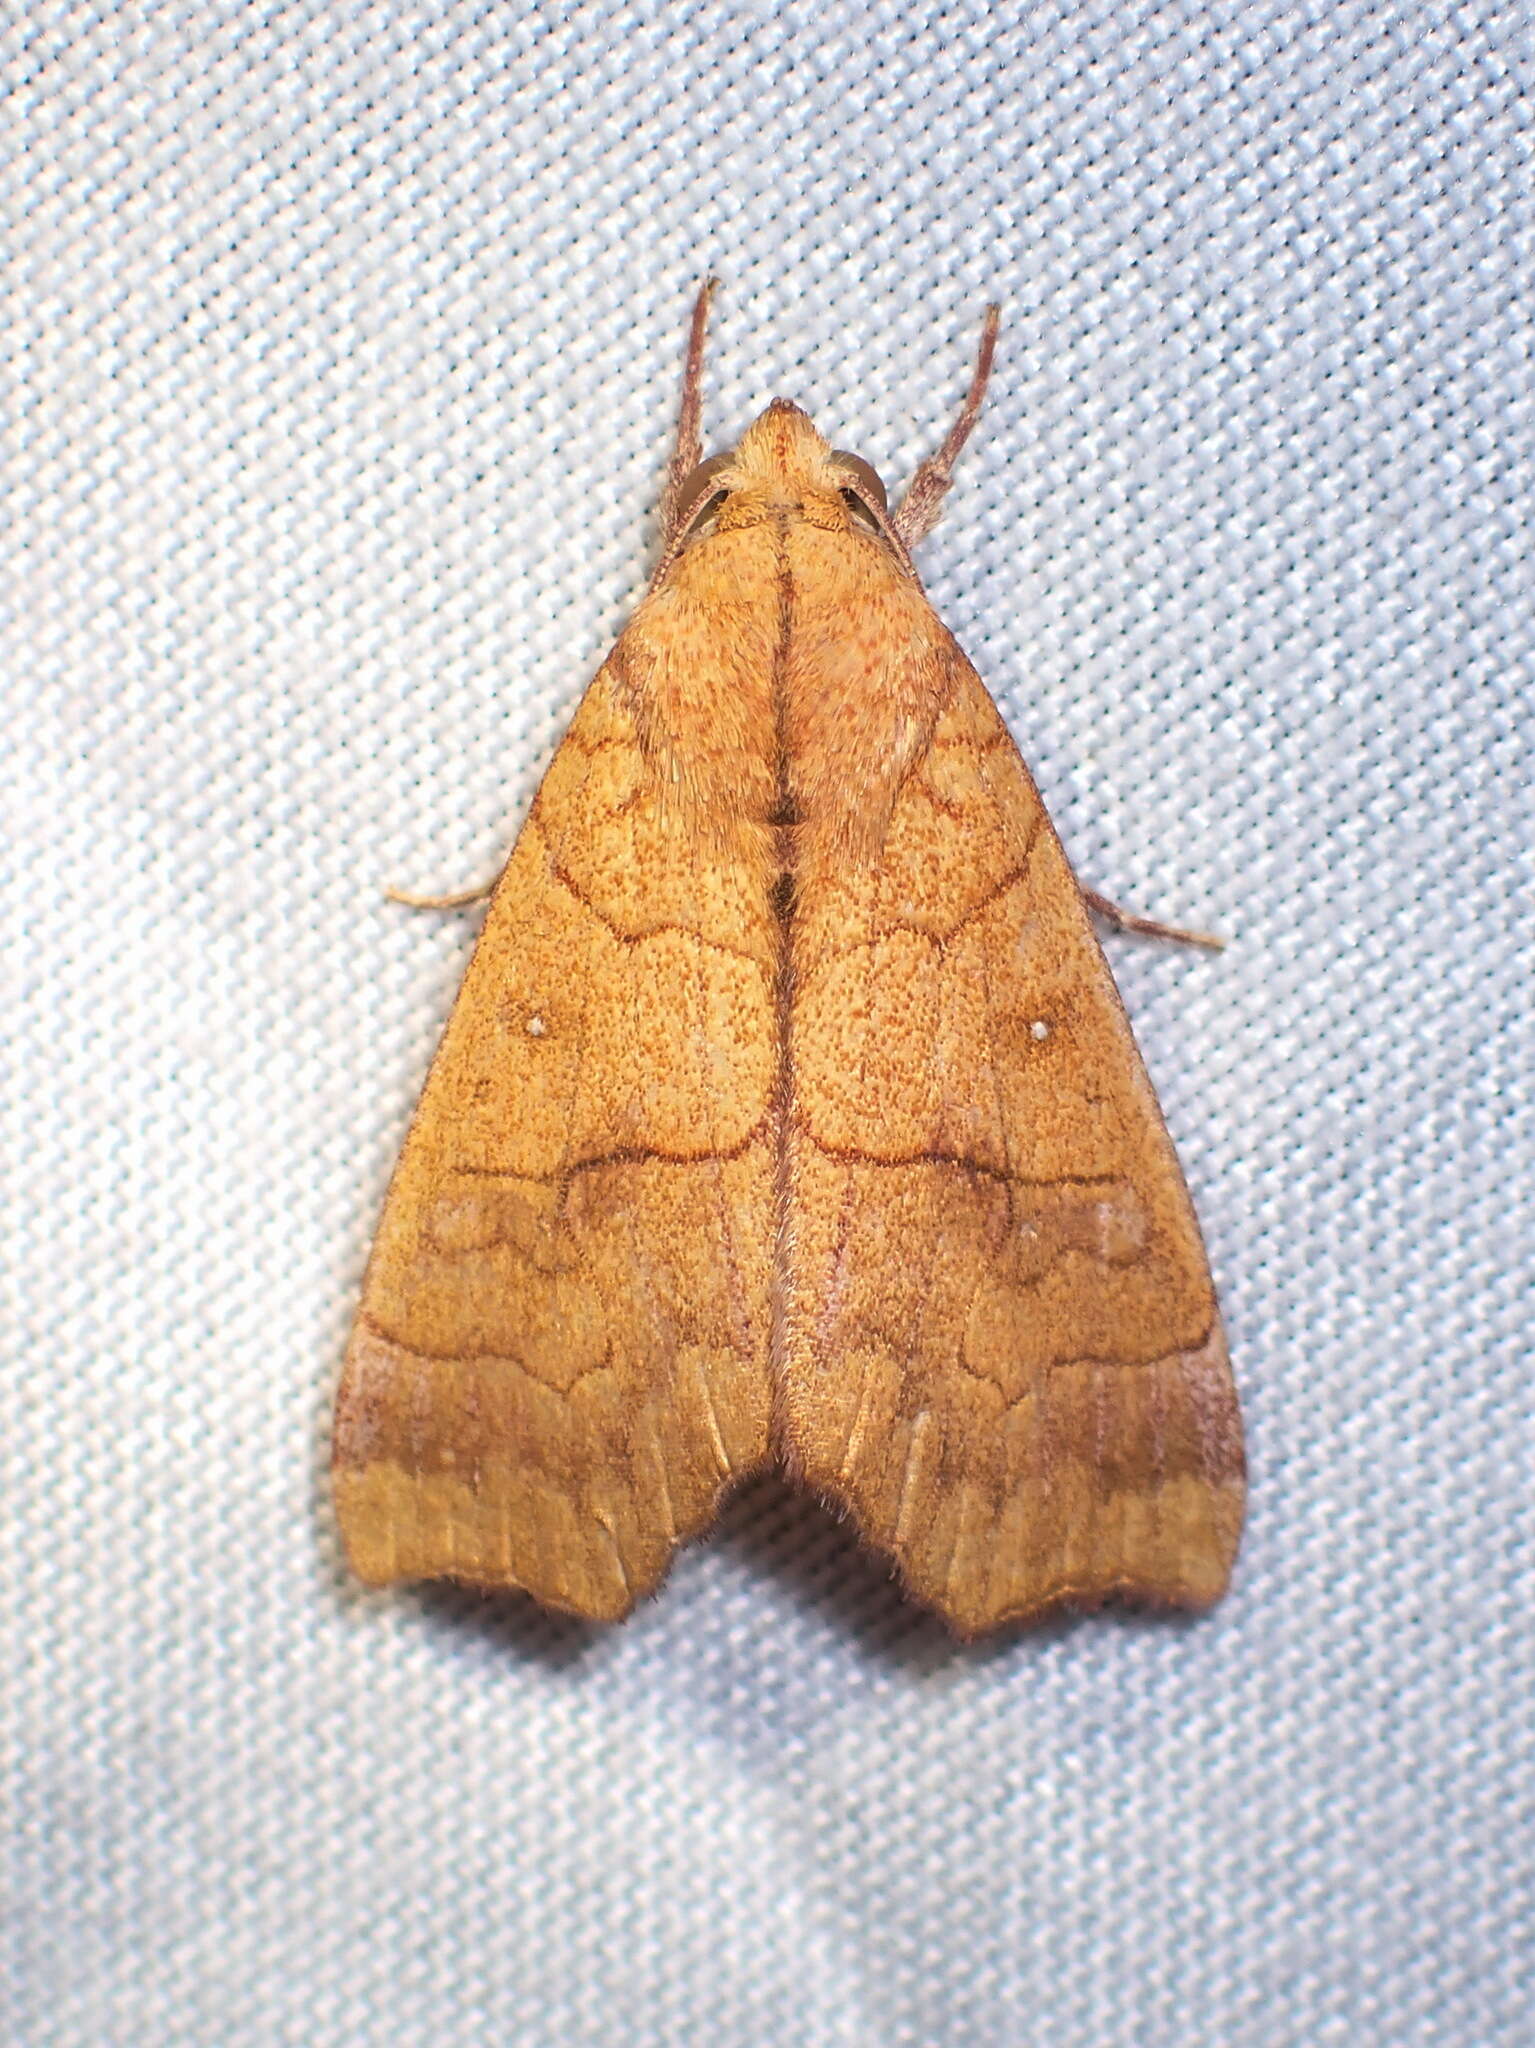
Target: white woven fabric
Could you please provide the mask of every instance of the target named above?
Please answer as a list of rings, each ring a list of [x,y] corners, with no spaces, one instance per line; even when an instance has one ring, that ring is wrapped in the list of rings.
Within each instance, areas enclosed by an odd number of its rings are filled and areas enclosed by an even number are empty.
[[[4,836],[8,1427],[4,1435],[6,2040],[20,2048],[692,2048],[1374,2048],[1525,2048],[1535,2037],[1532,1931],[1531,784],[1535,56],[1526,9],[1479,0],[1223,0],[1223,4],[366,6],[29,2],[3,10],[0,644],[13,811]],[[397,911],[384,884],[453,887],[494,867],[558,732],[649,567],[688,299],[706,268],[724,276],[708,395],[711,446],[782,392],[899,482],[952,414],[988,296],[1007,313],[992,402],[924,561],[932,595],[1004,703],[1084,877],[1134,904],[1231,934],[1224,958],[1110,942],[1211,1242],[1252,1435],[1253,1518],[1230,1600],[1203,1622],[1092,1619],[967,1652],[909,1609],[812,1507],[757,1488],[628,1627],[600,1634],[447,1593],[365,1596],[340,1573],[322,1474],[335,1369],[388,1169],[466,954],[471,920]]]

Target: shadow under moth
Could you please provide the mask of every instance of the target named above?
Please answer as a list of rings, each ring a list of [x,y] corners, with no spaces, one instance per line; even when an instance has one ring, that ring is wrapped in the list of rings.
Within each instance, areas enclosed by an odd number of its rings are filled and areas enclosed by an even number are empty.
[[[776,400],[727,454],[700,464],[700,387],[710,283],[694,307],[660,568],[573,717],[498,884],[388,1194],[339,1391],[334,1493],[350,1564],[369,1583],[444,1577],[613,1620],[659,1584],[678,1545],[707,1528],[726,1489],[771,1464],[848,1516],[914,1595],[965,1635],[1106,1598],[1201,1609],[1226,1586],[1244,1515],[1243,1439],[1218,1309],[1188,1192],[1089,915],[1180,938],[1081,890],[996,705],[926,599],[912,564],[980,408],[998,326],[993,308],[960,417],[893,512],[871,467],[828,446],[801,409]]]

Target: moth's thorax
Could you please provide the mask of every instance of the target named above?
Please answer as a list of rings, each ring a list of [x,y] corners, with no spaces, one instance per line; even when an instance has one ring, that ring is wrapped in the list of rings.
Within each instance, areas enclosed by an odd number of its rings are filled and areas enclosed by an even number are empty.
[[[681,553],[640,607],[621,641],[617,666],[656,804],[669,811],[680,802],[711,844],[736,843],[753,862],[777,832],[792,826],[792,850],[799,863],[868,864],[881,844],[901,783],[931,732],[957,676],[951,643],[916,582],[881,538],[837,508],[836,526],[798,511],[767,519],[719,517]],[[800,414],[785,434],[822,443]],[[725,510],[752,502],[758,486],[727,496]],[[758,425],[764,434],[781,423],[771,412]]]
[[[843,494],[848,478],[824,439],[804,412],[788,400],[775,400],[747,429],[719,480],[728,493],[716,516],[716,529],[726,531],[795,515],[825,530],[845,530],[852,521]]]

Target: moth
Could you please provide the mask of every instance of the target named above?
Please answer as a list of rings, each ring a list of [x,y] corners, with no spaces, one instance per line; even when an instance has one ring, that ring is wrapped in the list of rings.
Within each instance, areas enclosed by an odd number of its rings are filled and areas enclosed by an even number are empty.
[[[1187,1189],[1089,916],[1092,907],[1152,931],[1079,888],[1006,724],[926,598],[913,565],[980,409],[999,324],[991,308],[969,393],[949,434],[893,511],[870,465],[830,447],[798,406],[774,401],[728,454],[700,463],[700,389],[711,280],[693,310],[678,435],[663,498],[664,555],[647,593],[580,703],[503,872],[387,1196],[340,1388],[334,1443],[334,1495],[350,1564],[368,1583],[447,1577],[597,1620],[623,1617],[745,1476],[773,1465],[847,1516],[914,1595],[964,1635],[1107,1598],[1202,1609],[1226,1587],[1245,1507],[1242,1433],[1219,1313]]]

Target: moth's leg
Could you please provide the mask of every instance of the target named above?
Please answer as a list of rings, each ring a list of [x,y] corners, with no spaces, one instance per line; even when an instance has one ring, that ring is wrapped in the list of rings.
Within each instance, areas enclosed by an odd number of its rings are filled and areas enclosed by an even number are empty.
[[[701,459],[701,399],[703,366],[709,308],[719,280],[710,276],[702,284],[694,304],[685,359],[681,399],[676,438],[662,497],[661,512],[663,547],[668,547],[679,531],[678,509],[682,488]]]
[[[951,485],[954,465],[978,419],[991,371],[1000,322],[999,308],[994,304],[987,308],[974,372],[961,410],[939,450],[919,466],[891,521],[903,544],[910,550],[930,532],[938,519],[943,497]]]
[[[1081,892],[1088,906],[1116,929],[1219,951],[1225,949],[1225,940],[1213,934],[1197,930],[1173,926],[1126,910],[1098,892],[1084,887]]]
[[[384,892],[387,899],[408,908],[428,910],[451,910],[465,907],[487,899],[493,892],[500,877],[500,873],[463,890],[442,895],[425,895],[389,887]]]

